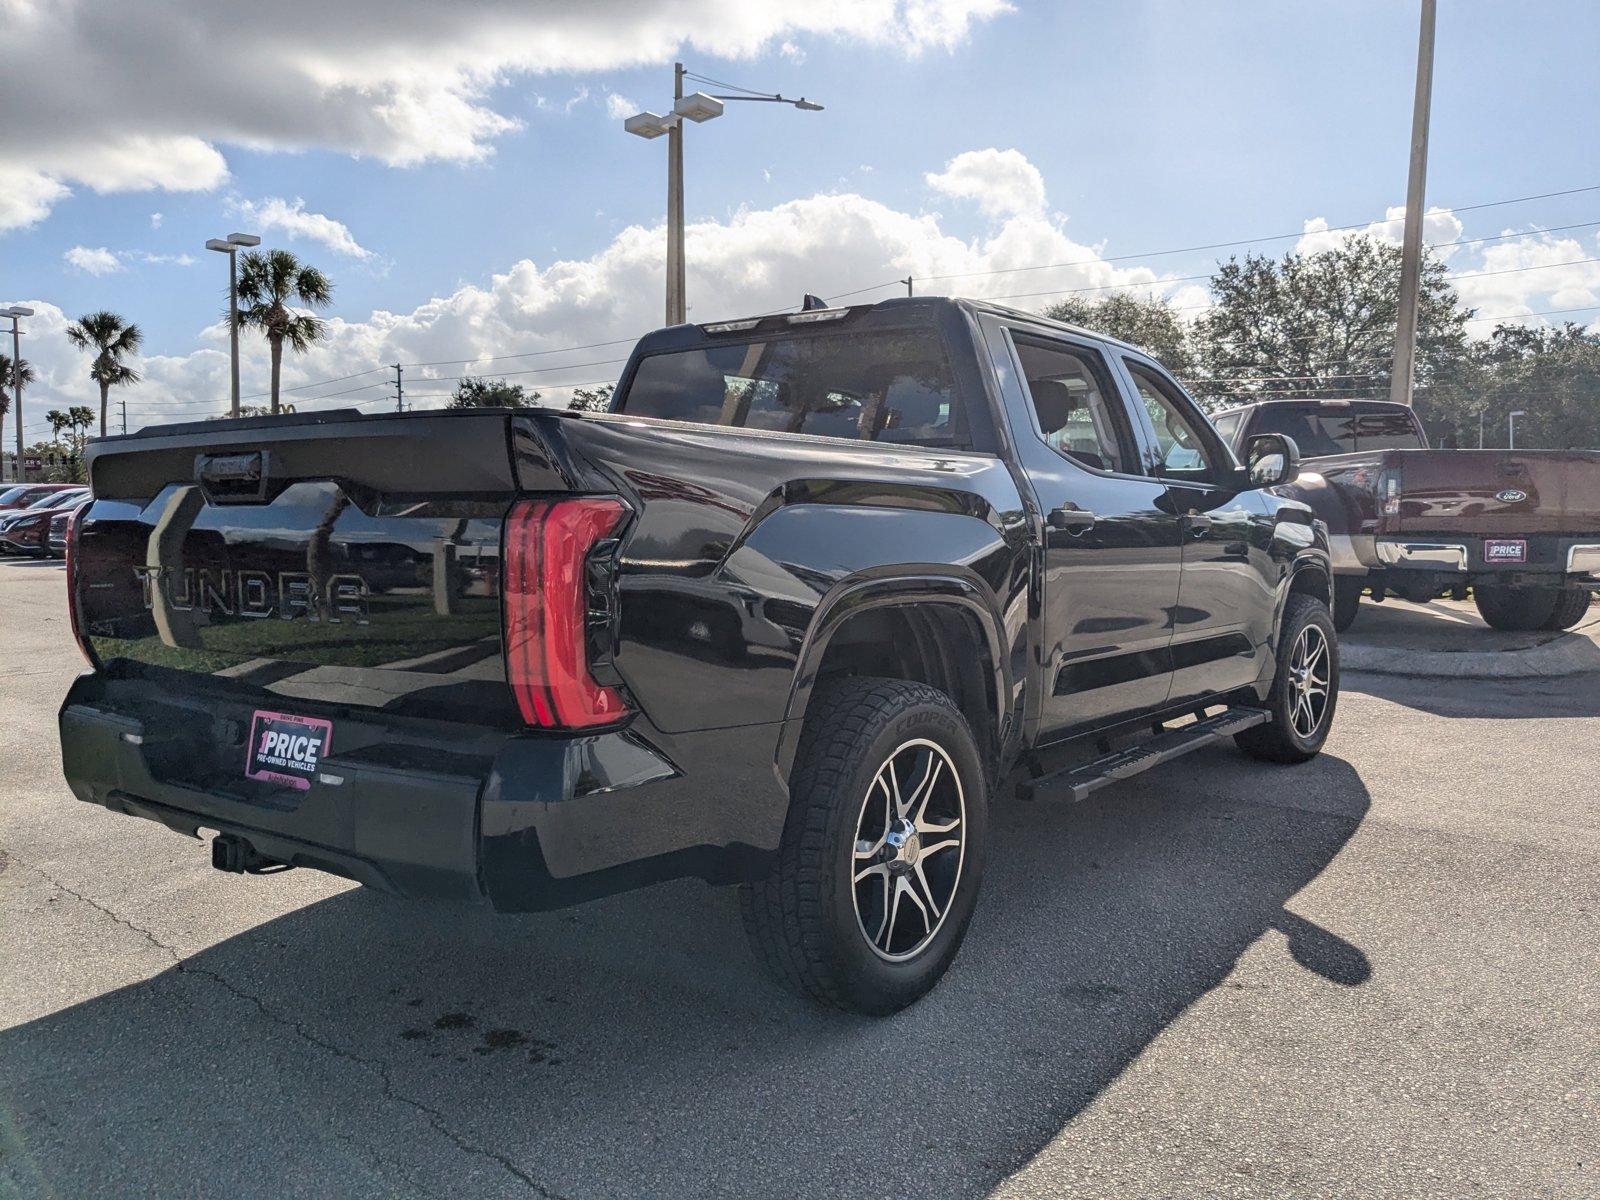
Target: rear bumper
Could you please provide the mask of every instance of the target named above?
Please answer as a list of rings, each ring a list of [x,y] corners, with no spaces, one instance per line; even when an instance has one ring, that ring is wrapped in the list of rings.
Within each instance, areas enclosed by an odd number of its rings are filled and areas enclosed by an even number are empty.
[[[396,722],[379,743],[363,739],[362,715],[320,712],[334,721],[334,749],[304,792],[243,779],[243,746],[217,748],[217,731],[233,719],[211,700],[199,716],[193,701],[165,698],[150,686],[86,675],[76,682],[59,712],[64,771],[76,798],[196,837],[203,828],[240,838],[262,858],[330,872],[400,896],[482,905],[505,911],[550,909],[684,875],[719,883],[760,878],[772,865],[788,802],[772,768],[776,725],[666,739],[643,724],[587,737],[472,733],[471,745],[441,749],[438,729]],[[341,755],[339,738],[344,731],[357,750]],[[217,767],[238,757],[237,773]]]
[[[1455,574],[1465,582],[1472,577],[1496,578],[1516,576],[1544,578],[1559,577],[1569,583],[1600,583],[1600,539],[1535,535],[1523,538],[1448,535],[1437,537],[1380,537],[1376,542],[1376,556],[1381,568]],[[1525,561],[1497,561],[1486,558],[1485,541],[1519,540],[1526,543]]]

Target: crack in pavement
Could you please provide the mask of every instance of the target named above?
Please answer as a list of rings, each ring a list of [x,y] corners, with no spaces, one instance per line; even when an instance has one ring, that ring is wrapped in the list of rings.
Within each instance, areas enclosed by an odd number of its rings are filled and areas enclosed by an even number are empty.
[[[432,1128],[465,1153],[488,1159],[545,1200],[568,1200],[559,1194],[550,1190],[500,1152],[477,1144],[451,1126],[442,1113],[424,1102],[395,1090],[387,1062],[354,1053],[320,1036],[302,1022],[276,1012],[257,996],[214,971],[188,963],[177,949],[160,940],[153,932],[135,923],[96,900],[66,885],[40,866],[13,858],[12,862],[26,867],[60,892],[71,897],[139,936],[171,959],[175,970],[185,975],[209,980],[237,998],[251,1005],[266,1019],[293,1032],[307,1043],[331,1055],[360,1066],[378,1077],[383,1098],[406,1106],[421,1114]]]

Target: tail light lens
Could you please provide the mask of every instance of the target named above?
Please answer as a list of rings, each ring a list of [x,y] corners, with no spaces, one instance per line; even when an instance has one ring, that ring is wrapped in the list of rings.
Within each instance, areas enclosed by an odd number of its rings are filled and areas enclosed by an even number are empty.
[[[614,723],[626,716],[629,708],[621,692],[594,679],[588,650],[592,592],[589,562],[597,544],[614,534],[628,511],[619,500],[608,497],[584,497],[567,499],[518,501],[506,519],[502,585],[508,678],[526,724],[541,728],[590,728]],[[592,615],[609,624],[610,614],[603,606]]]
[[[80,612],[80,573],[81,561],[79,545],[80,527],[88,511],[89,505],[83,505],[68,518],[65,541],[65,560],[70,628],[74,638],[91,667],[98,667],[91,648],[84,634]]]
[[[1380,515],[1387,517],[1399,517],[1401,510],[1401,496],[1402,484],[1400,468],[1387,468],[1381,474],[1379,484]]]

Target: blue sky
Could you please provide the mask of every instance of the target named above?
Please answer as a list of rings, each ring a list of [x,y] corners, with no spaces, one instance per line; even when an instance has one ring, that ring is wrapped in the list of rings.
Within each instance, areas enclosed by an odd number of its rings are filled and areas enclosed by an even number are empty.
[[[194,133],[225,159],[227,176],[202,190],[128,190],[62,176],[68,189],[34,225],[0,233],[0,298],[44,300],[69,315],[108,306],[140,322],[151,355],[189,357],[222,309],[223,260],[200,249],[203,239],[252,224],[238,209],[279,197],[342,224],[370,257],[357,259],[306,237],[268,236],[327,269],[337,283],[336,315],[363,324],[376,309],[404,315],[465,288],[488,290],[521,259],[537,270],[601,258],[629,226],[658,226],[663,208],[665,142],[629,138],[608,110],[608,94],[664,110],[675,55],[709,76],[824,101],[822,114],[765,105],[731,105],[725,118],[688,130],[688,217],[720,225],[824,192],[856,195],[912,220],[935,214],[940,235],[982,248],[1002,219],[966,198],[930,188],[927,177],[967,150],[1016,150],[1042,177],[1051,224],[1072,243],[1115,255],[1296,230],[1314,216],[1339,224],[1375,218],[1403,200],[1418,9],[1414,3],[1029,3],[971,20],[946,44],[910,48],[873,36],[776,28],[755,53],[722,56],[664,37],[658,52],[618,51],[616,67],[505,71],[474,102],[519,127],[479,139],[488,153],[477,162],[448,157],[395,166],[392,146],[350,154],[348,137],[292,131],[252,149],[198,127]],[[1438,40],[1428,202],[1449,206],[1600,183],[1594,115],[1600,108],[1600,5],[1566,0],[1514,7],[1474,0],[1444,0]],[[1464,215],[1464,237],[1600,219],[1600,191]],[[819,254],[787,276],[824,295],[892,276],[891,262]],[[1149,260],[1163,277],[1205,272],[1217,255],[1198,253]],[[111,251],[118,269],[96,276],[67,263],[73,247]],[[659,306],[660,279],[639,272],[606,278]],[[562,312],[554,323],[578,340],[619,327]],[[462,355],[510,350],[490,340],[460,346]],[[248,61],[252,44],[244,38],[216,51]],[[1600,254],[1590,229],[1567,257]],[[181,119],[163,110],[164,133],[182,134]],[[339,365],[371,365],[352,344]],[[193,263],[149,262],[142,257],[188,254]],[[49,143],[50,121],[41,116],[38,140]]]

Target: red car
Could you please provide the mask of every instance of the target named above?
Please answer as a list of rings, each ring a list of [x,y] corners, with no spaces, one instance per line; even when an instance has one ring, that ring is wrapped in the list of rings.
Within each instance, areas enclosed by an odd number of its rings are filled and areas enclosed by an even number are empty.
[[[79,487],[70,490],[49,494],[35,502],[31,507],[0,516],[0,550],[7,553],[41,556],[48,552],[48,538],[52,518],[64,511],[72,511],[93,498],[87,489]]]
[[[82,490],[83,485],[63,483],[34,483],[30,484],[17,484],[0,491],[0,511],[12,511],[27,508],[54,493]]]

